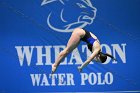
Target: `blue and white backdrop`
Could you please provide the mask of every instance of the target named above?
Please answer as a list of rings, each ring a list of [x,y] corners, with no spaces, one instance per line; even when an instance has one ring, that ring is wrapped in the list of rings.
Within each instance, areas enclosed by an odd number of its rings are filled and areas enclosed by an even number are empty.
[[[139,6],[140,0],[0,0],[0,93],[26,93],[28,92],[33,93],[70,92],[94,92],[111,93],[115,92],[119,93],[128,92],[140,92],[140,74],[139,70],[140,66],[139,54],[140,50],[140,20],[139,16],[140,16]],[[51,65],[55,60],[60,51],[62,51],[65,47],[73,29],[78,27],[86,29],[97,35],[101,43],[102,47],[102,51],[109,53],[116,57],[118,61],[114,61],[108,58],[105,64],[98,63],[93,61],[91,64],[84,68],[82,73],[78,73],[77,67],[83,63],[87,59],[90,54],[90,52],[87,48],[86,44],[82,42],[80,44],[74,51],[65,58],[61,64],[52,78],[50,76],[51,69]]]

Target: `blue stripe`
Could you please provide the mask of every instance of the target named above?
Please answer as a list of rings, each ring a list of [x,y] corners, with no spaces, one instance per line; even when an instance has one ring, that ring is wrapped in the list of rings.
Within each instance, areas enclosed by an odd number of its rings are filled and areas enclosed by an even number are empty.
[[[89,44],[93,44],[95,41],[96,40],[92,37],[91,37],[87,39],[87,43]]]

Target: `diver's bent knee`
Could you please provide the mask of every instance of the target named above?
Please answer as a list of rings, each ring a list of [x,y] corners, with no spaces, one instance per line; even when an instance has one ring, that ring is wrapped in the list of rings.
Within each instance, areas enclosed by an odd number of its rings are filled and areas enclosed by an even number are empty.
[[[78,36],[83,37],[85,34],[84,30],[80,28],[76,28],[75,30],[74,28],[73,34],[76,34]]]
[[[83,29],[79,28],[75,28],[77,29],[74,29],[73,33],[78,33],[79,34],[83,32]]]

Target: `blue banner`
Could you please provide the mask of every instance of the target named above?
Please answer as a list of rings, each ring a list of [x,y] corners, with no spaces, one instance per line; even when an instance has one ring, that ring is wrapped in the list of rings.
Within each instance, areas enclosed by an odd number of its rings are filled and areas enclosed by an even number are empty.
[[[79,93],[83,92],[104,93],[119,93],[136,92],[140,92],[140,71],[139,73],[140,64],[139,60],[140,56],[139,54],[140,48],[140,17],[139,7],[140,0],[1,0],[0,3],[0,70],[0,93],[43,93],[74,92]],[[70,37],[72,32],[76,28],[83,28],[93,33],[97,36],[101,43],[102,50],[104,53],[108,53],[114,56],[118,61],[111,60],[111,58],[107,58],[107,60],[104,64],[97,62],[93,61],[80,73],[77,68],[80,65],[89,57],[91,53],[88,49],[86,43],[80,42],[79,46],[68,55],[62,62],[52,77],[50,76],[51,70],[51,66],[55,61],[59,53],[65,48]]]

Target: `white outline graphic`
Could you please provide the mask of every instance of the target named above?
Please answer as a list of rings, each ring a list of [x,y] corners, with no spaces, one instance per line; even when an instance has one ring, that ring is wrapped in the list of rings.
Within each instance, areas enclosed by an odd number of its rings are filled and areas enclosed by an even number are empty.
[[[61,10],[61,16],[60,14],[61,19],[63,22],[67,22],[63,17],[63,13],[64,9]]]
[[[47,23],[50,28],[55,31],[60,32],[71,32],[76,28],[83,28],[88,25],[92,24],[96,16],[97,9],[94,7],[93,6],[90,0],[78,0],[84,2],[85,6],[79,3],[77,2],[76,4],[81,8],[87,8],[86,6],[88,6],[93,10],[90,11],[92,11],[94,16],[92,17],[88,16],[88,12],[82,12],[82,15],[79,15],[78,19],[77,17],[77,21],[70,23],[65,19],[64,18],[64,9],[65,8],[61,9],[60,16],[61,21],[67,25],[62,25],[62,27],[60,28],[54,26],[51,22],[52,18],[51,20],[52,16],[52,12],[50,13],[49,14],[47,18]],[[64,0],[43,0],[43,3],[42,1],[41,6],[54,2],[58,1],[62,4],[65,5]]]

